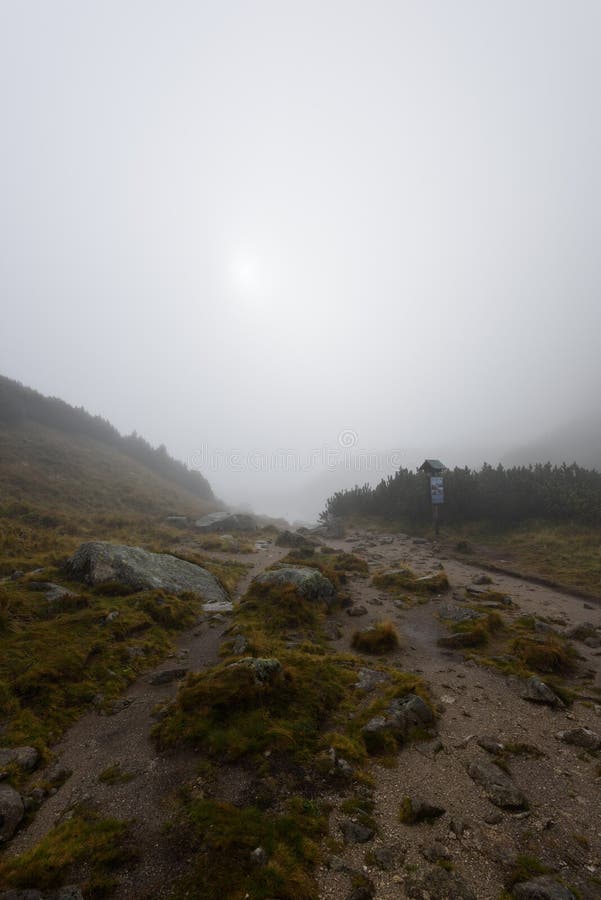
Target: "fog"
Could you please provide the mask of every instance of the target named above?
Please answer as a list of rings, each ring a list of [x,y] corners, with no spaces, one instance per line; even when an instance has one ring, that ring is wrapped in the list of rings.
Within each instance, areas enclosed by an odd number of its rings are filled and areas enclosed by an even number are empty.
[[[225,501],[292,518],[312,518],[336,485],[363,482],[433,455],[450,465],[496,462],[568,422],[598,414],[601,234],[600,4],[595,0],[360,2],[349,0],[242,2],[186,0],[0,0],[0,304],[0,371],[109,419],[123,432],[136,431],[202,470]]]

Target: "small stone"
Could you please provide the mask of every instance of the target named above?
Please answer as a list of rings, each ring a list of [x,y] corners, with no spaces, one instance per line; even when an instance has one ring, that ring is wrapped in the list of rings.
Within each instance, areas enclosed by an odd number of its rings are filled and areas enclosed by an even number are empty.
[[[187,668],[182,667],[180,668],[176,668],[164,670],[155,673],[150,677],[149,682],[152,685],[163,685],[184,678],[188,672]]]
[[[252,851],[250,855],[252,863],[257,866],[265,866],[268,860],[268,856],[266,851],[261,845]]]
[[[346,844],[359,843],[364,843],[369,841],[373,838],[375,833],[372,828],[352,820],[346,819],[341,822],[339,827],[343,835],[344,840]]]
[[[524,809],[528,805],[526,797],[515,785],[509,776],[495,764],[486,760],[476,760],[468,765],[467,771],[471,778],[477,783],[482,786],[490,800],[496,805],[505,809]]]

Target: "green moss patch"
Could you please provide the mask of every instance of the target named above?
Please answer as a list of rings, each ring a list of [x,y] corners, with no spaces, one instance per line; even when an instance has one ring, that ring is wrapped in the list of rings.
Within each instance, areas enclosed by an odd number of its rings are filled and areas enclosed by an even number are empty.
[[[92,811],[81,808],[70,818],[52,829],[33,849],[14,858],[0,861],[0,884],[7,888],[35,888],[39,890],[51,889],[73,880],[83,883],[83,888],[86,898],[104,897],[115,886],[114,873],[121,866],[135,857],[129,836],[128,823],[101,817]]]
[[[254,807],[239,808],[203,799],[191,801],[181,826],[200,849],[196,857],[192,872],[183,879],[175,890],[175,899],[194,896],[209,900],[242,900],[246,897],[259,900],[276,897],[286,900],[315,900],[318,894],[313,874],[319,855],[318,843],[327,831],[327,812],[316,804],[298,797],[287,800],[286,808],[277,814],[267,813]]]

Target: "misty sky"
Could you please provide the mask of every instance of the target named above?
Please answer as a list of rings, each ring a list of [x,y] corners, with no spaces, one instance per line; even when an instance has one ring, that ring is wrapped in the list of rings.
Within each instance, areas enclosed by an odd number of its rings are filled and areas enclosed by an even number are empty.
[[[207,2],[200,0],[0,0],[0,372],[105,416],[124,432],[135,430],[187,461],[206,453],[295,451],[304,461],[312,448],[340,449],[339,434],[351,433],[355,448],[399,452],[414,466],[413,454],[449,455],[448,464],[498,459],[510,448],[596,405],[599,383],[601,181],[601,4],[596,0],[459,0]],[[219,494],[276,512],[305,512],[285,496],[309,479],[227,468],[206,472]],[[308,474],[320,484],[318,464]]]

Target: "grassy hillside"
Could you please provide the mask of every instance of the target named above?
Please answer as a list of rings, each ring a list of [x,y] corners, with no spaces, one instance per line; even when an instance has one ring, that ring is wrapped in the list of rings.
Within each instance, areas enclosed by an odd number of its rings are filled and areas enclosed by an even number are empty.
[[[193,623],[203,605],[197,596],[173,597],[162,591],[131,592],[109,585],[94,589],[71,581],[62,569],[62,562],[84,540],[108,540],[165,552],[181,552],[182,530],[167,521],[169,514],[201,515],[217,507],[216,501],[204,499],[157,473],[119,448],[85,434],[62,431],[28,419],[0,426],[0,708],[0,724],[4,745],[34,744],[43,755],[66,727],[99,696],[108,708],[137,674],[171,651],[175,632]],[[213,559],[199,550],[187,556],[209,569],[231,589],[245,568],[238,564]],[[73,595],[58,603],[48,603],[36,582],[57,582],[73,591]],[[111,611],[115,621],[106,619]]]
[[[215,500],[203,500],[112,446],[82,434],[66,434],[47,426],[27,421],[21,424],[0,426],[0,575],[8,575],[16,568],[29,569],[52,561],[88,538],[148,543],[157,543],[171,531],[164,520],[169,514],[200,515],[217,507]]]

